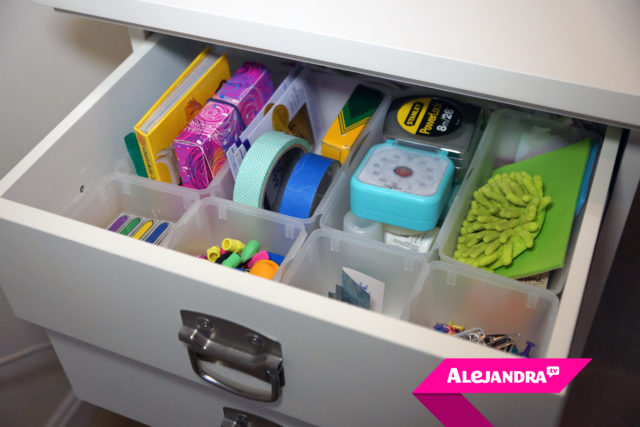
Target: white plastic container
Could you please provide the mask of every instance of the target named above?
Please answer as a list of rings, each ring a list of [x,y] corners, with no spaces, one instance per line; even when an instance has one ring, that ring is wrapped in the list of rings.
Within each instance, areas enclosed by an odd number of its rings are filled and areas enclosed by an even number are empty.
[[[226,190],[230,185],[233,189],[233,178],[228,164],[226,162],[218,172],[207,188],[202,190],[179,186],[167,183],[167,184],[184,191],[198,194],[199,198],[216,197],[227,198],[227,194]],[[134,166],[129,155],[125,154],[116,164],[114,168],[116,172],[137,176]],[[143,179],[148,179],[143,177],[139,177]]]
[[[343,232],[325,229],[319,229],[312,233],[292,261],[286,265],[281,276],[281,282],[328,297],[328,292],[335,292],[336,285],[341,285],[342,267],[351,268],[385,283],[384,301],[382,313],[399,319],[425,263],[425,257],[421,254],[408,252],[382,243],[360,238]]]
[[[594,135],[584,130],[568,124],[566,120],[562,121],[553,120],[546,117],[534,115],[512,110],[500,110],[492,114],[480,142],[469,171],[456,196],[434,243],[434,249],[438,250],[440,260],[455,265],[467,265],[453,259],[460,228],[468,212],[474,191],[486,183],[495,169],[501,166],[517,161],[518,149],[521,140],[530,140],[532,134],[537,135],[540,146],[548,144],[550,149],[557,148],[562,144],[566,145]],[[550,277],[547,289],[555,294],[559,294],[564,286],[565,276],[555,271]],[[507,279],[513,284],[520,283],[512,279]],[[496,274],[492,274],[496,278],[505,278]],[[573,223],[578,223],[581,218],[576,218]],[[570,241],[569,247],[573,248]],[[544,138],[539,136],[545,134]]]
[[[173,228],[163,241],[162,246],[195,256],[204,255],[209,247],[216,245],[220,246],[225,238],[237,239],[245,243],[252,239],[260,242],[260,250],[264,250],[284,256],[283,264],[293,255],[302,244],[307,235],[301,222],[272,212],[246,206],[217,198],[206,198],[194,205]]]
[[[464,325],[466,329],[480,328],[487,334],[510,334],[515,341],[520,352],[524,351],[528,340],[535,344],[530,355],[545,354],[550,335],[559,306],[558,298],[550,292],[512,281],[472,267],[447,264],[436,260],[427,264],[401,318],[432,329],[436,323],[449,323]]]
[[[173,222],[177,222],[193,204],[199,200],[199,196],[195,192],[187,191],[173,185],[120,173],[112,173],[99,182],[92,191],[84,196],[72,210],[70,217],[105,229],[123,212],[147,218]]]

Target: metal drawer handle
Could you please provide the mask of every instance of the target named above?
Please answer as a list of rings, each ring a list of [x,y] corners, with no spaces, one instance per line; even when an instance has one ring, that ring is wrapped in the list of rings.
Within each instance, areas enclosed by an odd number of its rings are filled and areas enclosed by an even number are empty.
[[[225,407],[223,408],[224,414],[224,418],[221,427],[282,427],[282,426],[257,415],[235,409],[233,408]]]
[[[186,310],[181,310],[181,314],[183,325],[179,332],[179,340],[187,344],[187,350],[192,368],[197,375],[204,380],[227,391],[249,399],[267,402],[277,401],[281,394],[281,390],[284,385],[284,373],[282,365],[283,360],[280,344],[254,331],[232,322],[220,318]],[[204,370],[201,362],[207,362],[233,369],[271,384],[269,393],[259,393],[226,380],[220,376]]]

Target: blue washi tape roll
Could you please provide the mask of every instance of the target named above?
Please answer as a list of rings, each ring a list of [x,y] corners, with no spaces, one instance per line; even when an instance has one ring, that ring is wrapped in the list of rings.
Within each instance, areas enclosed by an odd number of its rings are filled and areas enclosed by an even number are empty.
[[[287,182],[282,199],[279,212],[288,215],[299,218],[309,218],[312,214],[322,199],[332,181],[334,175],[339,166],[339,162],[333,159],[328,158],[311,153],[307,153],[301,157],[292,172]]]

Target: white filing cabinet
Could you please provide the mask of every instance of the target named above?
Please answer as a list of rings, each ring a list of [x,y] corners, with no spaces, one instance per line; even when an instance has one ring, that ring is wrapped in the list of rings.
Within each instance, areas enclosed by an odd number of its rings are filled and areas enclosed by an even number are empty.
[[[365,311],[296,287],[273,282],[207,263],[176,251],[127,238],[70,218],[70,208],[92,192],[105,176],[115,171],[126,152],[121,139],[198,51],[201,41],[231,48],[229,56],[243,58],[267,54],[464,94],[507,104],[560,113],[607,125],[587,200],[565,267],[566,282],[539,357],[568,357],[607,198],[623,128],[640,128],[640,33],[636,31],[638,2],[573,2],[459,3],[332,1],[305,4],[288,1],[236,2],[185,0],[118,0],[114,1],[42,0],[43,5],[171,35],[144,43],[0,182],[0,264],[4,290],[17,316],[46,327],[78,397],[152,425],[221,425],[225,408],[234,408],[286,425],[437,425],[437,421],[410,393],[446,357],[510,357],[503,353],[461,341],[398,318],[415,284],[424,279],[429,263],[406,260],[396,267],[406,278],[388,289],[390,302],[382,314]],[[247,354],[257,354],[269,384],[216,367],[228,388],[242,389],[247,398],[212,385],[193,372],[186,345],[177,338],[184,325],[181,310],[207,314],[245,327],[239,331],[246,341],[235,344]],[[563,395],[476,395],[467,397],[496,425],[551,425],[562,411]],[[223,204],[217,219],[224,219],[233,208]],[[468,274],[452,271],[447,280]],[[492,282],[491,274],[477,279]]]

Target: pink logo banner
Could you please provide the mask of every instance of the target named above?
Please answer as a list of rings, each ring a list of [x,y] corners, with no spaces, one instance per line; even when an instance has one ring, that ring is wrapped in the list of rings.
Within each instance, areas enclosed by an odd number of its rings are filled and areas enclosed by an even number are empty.
[[[463,393],[560,393],[592,359],[519,359],[499,358],[497,359],[445,359],[412,393],[447,427],[470,425],[491,426],[490,422],[460,394]]]

